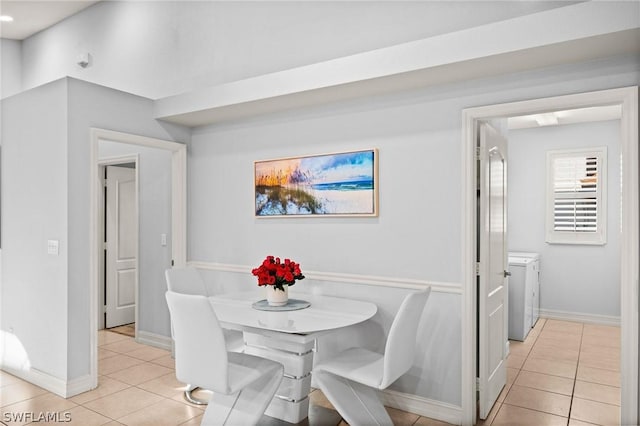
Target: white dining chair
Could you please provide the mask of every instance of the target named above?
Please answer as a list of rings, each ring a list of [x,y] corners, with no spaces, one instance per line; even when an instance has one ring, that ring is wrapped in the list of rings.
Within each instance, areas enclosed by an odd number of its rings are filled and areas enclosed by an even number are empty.
[[[208,292],[205,283],[197,269],[191,266],[180,268],[172,268],[165,271],[166,280],[169,291],[171,291],[183,294],[200,295],[208,296]]]
[[[385,389],[411,368],[414,362],[418,324],[430,294],[431,288],[427,286],[425,290],[411,293],[405,297],[391,326],[383,355],[363,348],[350,348],[315,366],[312,373],[324,394],[348,424],[352,426],[394,425],[378,396],[377,391]]]
[[[271,360],[243,353],[227,352],[223,333],[213,309],[207,297],[200,295],[190,295],[167,291],[166,296],[174,331],[176,362],[175,372],[178,380],[211,390],[213,393],[204,414],[201,424],[206,426],[223,425],[256,425],[272,399],[282,380],[284,370],[282,364]],[[197,328],[193,327],[194,322],[198,324]]]
[[[188,267],[167,269],[165,272],[165,276],[168,290],[178,293],[192,295],[201,295],[208,296],[208,292],[205,283],[197,269],[189,265]],[[244,351],[244,341],[242,332],[224,329],[225,342],[227,351],[240,352]],[[187,384],[184,394],[184,398],[189,402],[198,405],[206,405],[207,401],[195,397],[193,394],[199,387],[192,384]],[[198,328],[197,322],[192,327]],[[173,326],[172,328],[172,338],[173,336]]]

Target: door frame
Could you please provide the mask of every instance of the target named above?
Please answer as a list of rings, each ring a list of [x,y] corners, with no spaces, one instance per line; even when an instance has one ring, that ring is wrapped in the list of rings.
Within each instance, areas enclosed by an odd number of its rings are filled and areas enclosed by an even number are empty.
[[[100,235],[99,239],[100,243],[105,241],[105,228],[106,216],[105,214],[106,204],[104,200],[104,172],[107,166],[116,166],[131,163],[135,163],[135,197],[136,201],[135,208],[136,240],[136,268],[134,288],[135,298],[134,316],[135,326],[135,336],[137,336],[138,318],[138,294],[139,270],[138,266],[139,252],[139,155],[137,154],[130,155],[107,157],[98,160],[98,173],[102,180],[101,185],[102,192],[99,195],[99,223],[98,223]],[[99,282],[98,287],[98,328],[106,328],[105,318],[102,314],[103,307],[107,302],[100,293],[107,284],[105,277],[105,272],[106,266],[104,256],[98,255],[99,270],[98,275]]]
[[[461,270],[463,279],[462,294],[462,376],[461,391],[462,425],[472,425],[476,419],[476,344],[478,337],[476,331],[476,240],[477,236],[476,205],[477,172],[476,159],[476,139],[478,122],[492,119],[595,106],[618,105],[622,106],[620,151],[622,168],[621,181],[622,186],[621,257],[620,261],[621,279],[621,424],[638,424],[638,306],[639,236],[638,181],[639,158],[638,153],[638,86],[628,87],[471,108],[462,111],[462,204],[463,208],[462,227],[462,244],[463,250]]]
[[[89,229],[90,244],[89,281],[89,288],[90,310],[89,316],[90,338],[90,366],[91,388],[98,387],[98,291],[100,280],[100,272],[99,261],[103,245],[100,237],[102,233],[100,218],[101,214],[100,210],[103,178],[99,175],[100,167],[98,155],[100,141],[106,141],[167,150],[172,152],[172,165],[171,169],[172,181],[171,207],[172,211],[172,258],[174,266],[182,267],[186,265],[186,244],[187,228],[186,224],[187,192],[187,145],[176,142],[96,128],[90,128],[90,185],[89,210],[90,214]],[[139,293],[136,287],[136,337],[137,332]],[[136,166],[136,177],[139,172]]]

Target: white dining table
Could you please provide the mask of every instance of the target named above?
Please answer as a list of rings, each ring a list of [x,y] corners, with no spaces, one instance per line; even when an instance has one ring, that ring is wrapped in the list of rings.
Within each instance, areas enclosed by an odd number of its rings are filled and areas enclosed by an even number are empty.
[[[338,329],[360,323],[373,317],[377,311],[377,306],[373,303],[337,297],[303,293],[290,292],[289,299],[296,299],[310,302],[310,306],[304,309],[289,311],[265,311],[256,309],[251,305],[264,298],[264,293],[259,291],[229,293],[209,297],[217,317],[223,328],[243,331],[245,345],[245,352],[280,362],[284,365],[284,377],[281,385],[265,414],[292,423],[299,423],[308,416],[313,360],[317,337]]]

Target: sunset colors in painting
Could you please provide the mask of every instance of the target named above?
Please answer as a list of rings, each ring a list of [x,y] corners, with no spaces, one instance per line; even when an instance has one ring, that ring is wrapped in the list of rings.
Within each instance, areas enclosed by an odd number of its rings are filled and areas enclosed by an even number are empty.
[[[255,207],[257,216],[292,215],[375,215],[376,204],[375,177],[377,154],[375,150],[355,152],[255,162]]]

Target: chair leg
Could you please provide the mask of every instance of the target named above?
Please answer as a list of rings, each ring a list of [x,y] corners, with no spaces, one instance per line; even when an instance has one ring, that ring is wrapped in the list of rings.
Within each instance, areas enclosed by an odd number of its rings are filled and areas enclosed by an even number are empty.
[[[184,392],[184,398],[189,402],[196,405],[207,405],[208,401],[194,397],[193,398],[192,392],[200,388],[197,386],[193,386],[195,385],[188,384],[187,387]]]
[[[314,376],[324,394],[349,425],[354,426],[370,426],[374,425],[385,426],[393,426],[393,423],[382,403],[379,398],[376,389],[360,384],[324,371],[314,372]]]
[[[206,426],[215,426],[219,425],[240,426],[257,425],[263,414],[273,398],[283,378],[283,368],[280,366],[274,366],[274,370],[257,380],[237,393],[229,395],[214,393],[204,414],[201,425]]]

